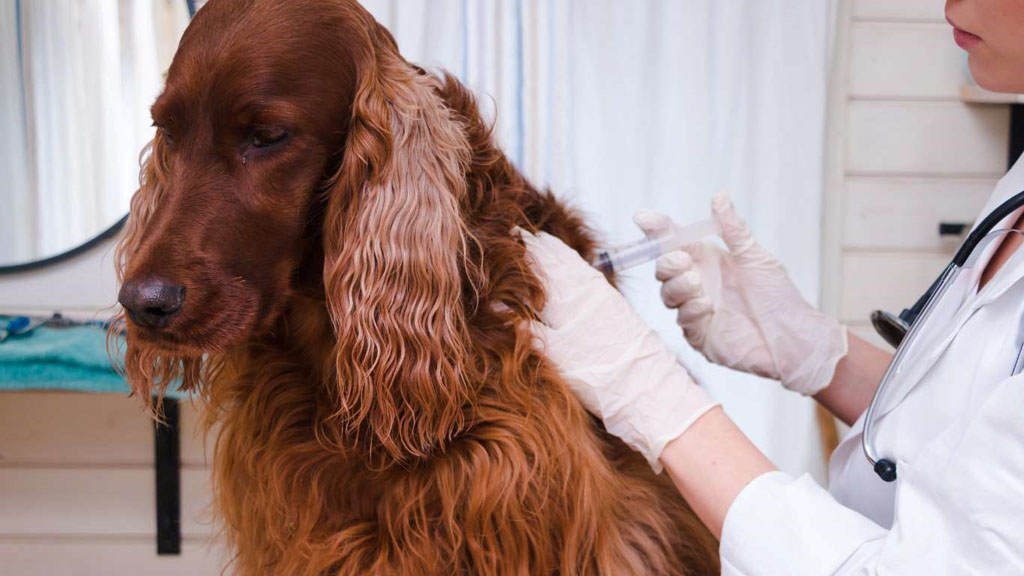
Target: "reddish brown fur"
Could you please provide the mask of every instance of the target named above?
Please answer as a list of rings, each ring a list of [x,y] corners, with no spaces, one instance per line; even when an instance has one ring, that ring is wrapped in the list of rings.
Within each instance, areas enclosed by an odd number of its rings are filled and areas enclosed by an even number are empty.
[[[175,378],[202,395],[206,424],[217,431],[214,459],[215,506],[235,555],[232,570],[242,574],[712,574],[718,571],[714,541],[667,482],[586,414],[549,362],[533,349],[525,324],[544,303],[539,282],[528,268],[512,227],[551,231],[588,256],[594,240],[578,217],[548,194],[531,187],[495,145],[471,95],[454,78],[429,75],[402,60],[389,33],[353,0],[211,0],[186,32],[153,113],[160,130],[143,165],[142,181],[119,252],[121,280],[159,275],[187,287],[186,304],[165,329],[146,329],[127,321],[126,373],[135,392],[145,400]],[[268,128],[288,131],[282,144],[259,149],[252,138]]]

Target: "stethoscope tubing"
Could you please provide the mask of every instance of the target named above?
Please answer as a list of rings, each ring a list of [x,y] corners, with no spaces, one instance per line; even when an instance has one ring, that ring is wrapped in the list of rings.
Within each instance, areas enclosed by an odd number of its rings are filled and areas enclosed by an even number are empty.
[[[899,375],[908,356],[933,310],[964,267],[972,267],[980,256],[979,247],[987,246],[994,238],[1010,232],[1021,232],[1016,230],[993,230],[1006,218],[1024,206],[1024,190],[1005,201],[992,211],[970,232],[940,276],[927,292],[909,309],[899,316],[908,326],[907,332],[899,341],[894,356],[880,382],[864,415],[861,443],[863,452],[877,474],[883,481],[892,482],[897,478],[896,462],[879,456],[873,444],[873,432],[878,410],[893,380]],[[895,337],[891,334],[883,334],[889,340]]]
[[[876,419],[876,413],[885,397],[891,383],[902,370],[907,356],[920,336],[921,328],[925,325],[936,305],[959,274],[960,267],[951,261],[944,270],[916,321],[911,325],[882,378],[865,413],[862,434],[862,450],[878,476],[887,483],[896,480],[896,463],[891,460],[879,457],[873,445],[873,432]]]

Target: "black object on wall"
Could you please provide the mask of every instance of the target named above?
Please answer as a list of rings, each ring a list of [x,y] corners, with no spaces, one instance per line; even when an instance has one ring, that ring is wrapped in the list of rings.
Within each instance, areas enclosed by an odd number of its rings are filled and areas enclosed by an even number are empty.
[[[1011,109],[1010,140],[1009,151],[1009,160],[1008,165],[1011,167],[1024,152],[1024,104],[1012,104]]]
[[[162,404],[162,415],[160,421],[154,423],[156,496],[157,555],[181,555],[180,490],[180,444],[179,421],[179,402],[175,399],[165,399]]]

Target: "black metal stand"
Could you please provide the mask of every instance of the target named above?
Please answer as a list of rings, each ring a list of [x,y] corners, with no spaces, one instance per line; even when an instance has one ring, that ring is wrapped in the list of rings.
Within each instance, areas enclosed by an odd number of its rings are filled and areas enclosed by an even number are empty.
[[[1011,109],[1010,140],[1009,147],[1009,156],[1008,165],[1011,167],[1024,152],[1024,104],[1012,104]]]
[[[162,416],[163,423],[158,422],[154,423],[156,493],[157,555],[181,555],[180,490],[180,458],[179,403],[177,399],[165,399],[163,403]]]

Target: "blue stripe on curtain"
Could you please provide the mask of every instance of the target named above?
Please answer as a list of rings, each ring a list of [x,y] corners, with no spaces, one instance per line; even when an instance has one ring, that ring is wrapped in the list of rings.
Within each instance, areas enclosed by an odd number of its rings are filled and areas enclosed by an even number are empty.
[[[525,170],[525,119],[524,96],[524,65],[523,47],[522,4],[521,0],[515,0],[516,64],[516,139],[515,162],[521,170]]]
[[[21,0],[15,0],[15,19],[17,40],[19,83],[21,89],[19,90],[21,109],[22,129],[27,141],[28,133],[27,90],[25,84],[25,79],[23,49],[22,20],[22,11]]]
[[[15,0],[15,16],[18,52],[19,64],[19,70],[23,69],[22,33],[21,28],[21,0]]]

